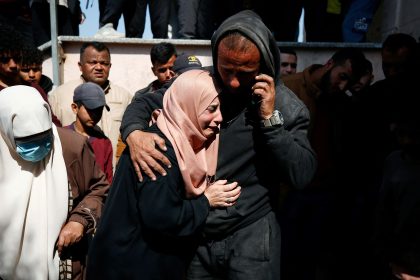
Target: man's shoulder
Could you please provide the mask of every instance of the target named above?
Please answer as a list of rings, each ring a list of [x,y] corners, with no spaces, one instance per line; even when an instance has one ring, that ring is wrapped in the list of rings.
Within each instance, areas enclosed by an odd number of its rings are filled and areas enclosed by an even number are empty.
[[[153,82],[149,84],[145,87],[136,91],[134,95],[134,98],[137,98],[144,94],[148,93],[153,91]]]
[[[73,94],[74,89],[79,85],[83,83],[84,82],[80,79],[75,79],[77,80],[72,80],[65,83],[59,86],[53,90],[51,91],[50,95],[61,95],[65,94],[67,95],[70,90]]]
[[[87,141],[87,138],[68,128],[58,127],[57,128],[57,129],[60,140],[65,158],[74,157],[79,155],[84,146]]]
[[[292,118],[295,117],[302,112],[306,112],[309,117],[309,113],[306,106],[300,98],[290,89],[284,84],[280,84],[276,90],[276,102],[278,107],[284,116],[288,118]]]
[[[86,137],[82,135],[67,127],[57,127],[57,130],[59,134],[60,140],[63,142],[68,142],[72,143],[74,141],[77,143],[82,143],[86,141]]]
[[[293,74],[282,77],[281,79],[286,86],[289,87],[300,84],[302,83],[304,79],[304,75],[303,72],[299,72],[294,74]]]
[[[161,101],[163,98],[163,96],[168,88],[169,88],[170,84],[169,83],[164,85],[160,88],[156,90],[152,90],[152,88],[151,84],[148,86],[136,92],[133,98],[133,101],[146,100]]]
[[[133,97],[133,100],[136,100],[140,98],[147,93],[151,92],[150,91],[150,88],[148,87],[144,87],[146,88],[143,88],[139,90],[136,91]]]
[[[276,92],[277,98],[284,102],[295,102],[304,106],[304,104],[299,98],[288,86],[284,84],[281,84],[277,86]]]
[[[89,130],[89,136],[99,139],[108,139],[108,138],[103,131],[98,125],[95,125],[93,129]]]
[[[132,94],[125,88],[111,81],[109,81],[110,83],[110,92],[115,92],[119,94],[126,95],[132,97]]]

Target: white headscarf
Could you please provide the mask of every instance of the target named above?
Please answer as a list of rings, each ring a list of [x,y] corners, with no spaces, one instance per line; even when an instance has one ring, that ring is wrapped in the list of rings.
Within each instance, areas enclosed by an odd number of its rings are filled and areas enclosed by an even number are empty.
[[[68,183],[66,169],[61,144],[56,127],[52,124],[50,107],[42,98],[35,88],[20,85],[6,88],[0,91],[0,276],[4,279],[59,279],[59,258],[55,249],[55,244],[62,226],[66,220],[68,208]],[[42,160],[36,163],[25,161],[16,152],[15,137],[25,137],[43,132],[51,128],[54,136],[52,151]]]

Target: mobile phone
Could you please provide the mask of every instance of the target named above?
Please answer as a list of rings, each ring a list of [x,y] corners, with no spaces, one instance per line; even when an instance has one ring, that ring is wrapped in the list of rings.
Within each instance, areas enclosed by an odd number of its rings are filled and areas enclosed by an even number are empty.
[[[256,95],[253,93],[252,92],[251,103],[253,105],[260,105],[258,104],[262,102],[262,100],[261,96],[257,95]]]
[[[254,94],[254,92],[250,93],[252,94],[251,99],[251,104],[255,106],[255,105],[259,105],[260,102],[261,104],[262,100],[261,96]],[[259,73],[257,76],[260,75]],[[257,81],[254,82],[257,83]],[[255,80],[255,77],[254,78]]]

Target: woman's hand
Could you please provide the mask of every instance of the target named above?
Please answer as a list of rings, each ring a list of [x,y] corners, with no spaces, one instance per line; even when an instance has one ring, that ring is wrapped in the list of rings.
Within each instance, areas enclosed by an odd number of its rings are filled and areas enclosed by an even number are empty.
[[[239,197],[241,192],[241,188],[237,182],[227,183],[227,180],[219,180],[214,183],[208,186],[204,193],[208,200],[212,208],[223,207],[228,207],[234,205]]]

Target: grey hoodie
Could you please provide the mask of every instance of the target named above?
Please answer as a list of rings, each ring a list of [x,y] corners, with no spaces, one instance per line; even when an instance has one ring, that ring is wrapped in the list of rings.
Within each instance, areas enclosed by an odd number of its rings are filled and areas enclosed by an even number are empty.
[[[283,126],[268,127],[262,128],[259,124],[259,120],[253,113],[253,106],[249,104],[246,108],[237,110],[237,115],[223,121],[221,127],[218,166],[215,179],[226,179],[230,182],[237,181],[242,188],[241,195],[234,206],[223,209],[212,209],[208,217],[205,228],[205,234],[211,237],[222,238],[236,230],[254,222],[273,210],[273,206],[278,199],[278,193],[281,183],[285,183],[293,187],[301,188],[307,185],[312,178],[316,169],[316,160],[307,138],[307,130],[309,123],[309,113],[305,105],[286,87],[280,82],[280,54],[276,43],[270,31],[263,23],[258,15],[251,11],[246,10],[236,14],[225,20],[214,34],[211,41],[215,75],[219,78],[217,71],[217,46],[226,33],[238,31],[254,42],[260,50],[261,56],[261,72],[272,76],[276,83],[276,96],[275,109],[279,110],[283,115],[285,122]],[[238,107],[237,102],[231,98],[227,98],[226,104],[222,96],[230,94],[225,90],[221,92],[222,104],[222,114],[224,108]]]
[[[280,80],[280,53],[276,42],[271,32],[264,24],[259,16],[251,10],[244,10],[226,19],[215,32],[211,39],[213,62],[214,69],[217,69],[217,47],[223,35],[229,32],[237,31],[243,34],[256,44],[260,51],[263,57],[261,64],[261,72],[273,77],[277,84]]]

